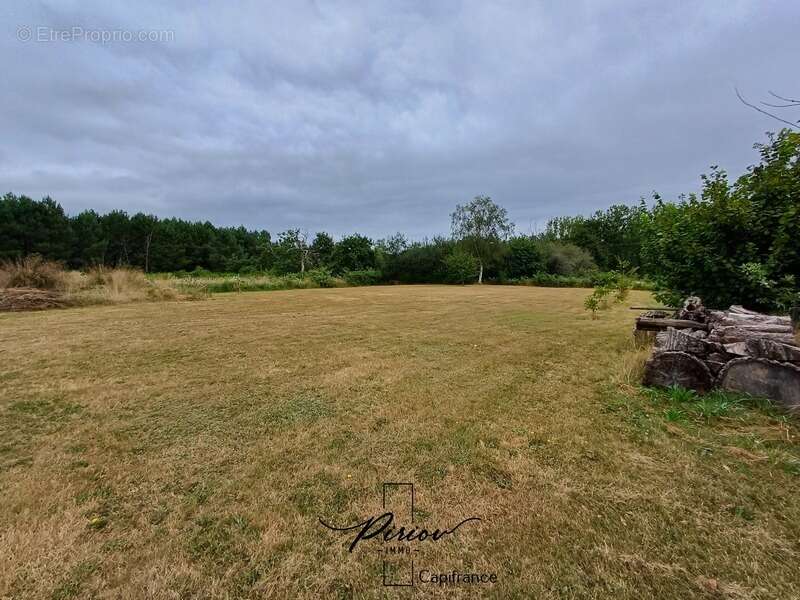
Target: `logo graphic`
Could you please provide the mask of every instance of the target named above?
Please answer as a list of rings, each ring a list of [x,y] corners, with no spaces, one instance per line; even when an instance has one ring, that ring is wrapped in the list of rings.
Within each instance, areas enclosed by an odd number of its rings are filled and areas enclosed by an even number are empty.
[[[447,527],[430,528],[417,526],[415,511],[415,489],[413,483],[399,482],[388,482],[383,484],[382,493],[382,501],[383,513],[369,517],[355,524],[341,526],[329,523],[319,517],[319,523],[331,531],[343,533],[350,541],[347,549],[351,553],[363,547],[369,547],[383,555],[382,564],[382,581],[384,586],[393,587],[413,587],[416,579],[425,583],[436,580],[430,578],[430,571],[422,570],[417,573],[414,558],[425,545],[435,543],[455,534],[463,526],[482,520],[478,517],[469,517]],[[377,549],[367,544],[374,540],[380,544]],[[426,580],[424,573],[429,574]]]
[[[32,32],[29,26],[20,26],[17,30],[17,37],[19,41],[23,42],[27,42],[31,41],[32,37]]]

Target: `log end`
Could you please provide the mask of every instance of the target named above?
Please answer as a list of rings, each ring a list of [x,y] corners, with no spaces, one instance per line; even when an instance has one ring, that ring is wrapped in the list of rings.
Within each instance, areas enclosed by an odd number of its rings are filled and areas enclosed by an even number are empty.
[[[720,387],[726,390],[774,400],[788,410],[795,412],[800,412],[800,367],[794,365],[761,358],[738,358],[728,362],[722,369],[719,376]]]
[[[643,382],[645,386],[660,387],[670,387],[677,386],[694,390],[700,393],[705,393],[713,387],[714,378],[710,370],[701,360],[685,352],[666,351],[654,354],[646,363]]]

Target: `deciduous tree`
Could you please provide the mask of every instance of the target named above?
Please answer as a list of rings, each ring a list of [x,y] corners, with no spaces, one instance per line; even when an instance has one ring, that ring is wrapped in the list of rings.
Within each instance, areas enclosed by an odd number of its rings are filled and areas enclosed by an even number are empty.
[[[457,205],[451,216],[452,232],[454,238],[478,260],[479,269],[478,274],[478,284],[482,283],[484,270],[486,265],[500,256],[503,250],[503,242],[513,232],[513,224],[508,219],[506,210],[493,202],[490,197],[478,195],[470,202],[464,205]]]

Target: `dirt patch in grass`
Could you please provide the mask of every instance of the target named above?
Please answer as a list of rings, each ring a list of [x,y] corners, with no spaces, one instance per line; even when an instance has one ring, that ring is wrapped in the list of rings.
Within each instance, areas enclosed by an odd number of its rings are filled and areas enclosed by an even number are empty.
[[[379,511],[383,481],[415,481],[417,513],[422,524],[451,524],[474,514],[482,521],[419,555],[430,568],[496,572],[499,581],[489,588],[424,588],[420,593],[436,597],[553,598],[789,598],[800,584],[800,457],[797,422],[754,400],[711,397],[706,399],[643,391],[637,386],[644,351],[631,344],[632,313],[618,306],[593,322],[581,305],[587,290],[488,286],[396,286],[221,295],[202,303],[149,303],[0,315],[0,596],[21,597],[383,598],[380,554],[371,551],[348,554],[343,537],[321,528],[318,517],[350,525]],[[648,295],[636,292],[630,303],[648,303]]]

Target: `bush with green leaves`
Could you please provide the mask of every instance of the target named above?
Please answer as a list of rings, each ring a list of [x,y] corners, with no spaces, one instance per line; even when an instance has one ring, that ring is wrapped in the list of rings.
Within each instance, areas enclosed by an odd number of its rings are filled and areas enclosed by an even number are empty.
[[[572,276],[554,275],[544,272],[540,272],[527,277],[517,278],[506,280],[502,283],[512,285],[522,285],[544,287],[588,288],[593,287],[596,283],[595,278],[588,276]]]
[[[346,271],[343,275],[343,277],[348,284],[354,286],[367,286],[380,284],[383,279],[382,273],[380,271],[373,269],[366,269],[364,270],[360,270]]]
[[[724,308],[732,304],[741,304],[756,309],[784,312],[799,301],[798,284],[800,280],[800,133],[785,130],[769,137],[769,144],[757,144],[762,160],[731,185],[724,171],[714,167],[710,175],[703,175],[703,187],[700,197],[693,195],[677,203],[664,202],[658,196],[649,221],[643,247],[649,270],[663,291],[656,297],[663,302],[673,303],[689,295],[699,295],[709,307]]]
[[[330,270],[323,266],[307,271],[306,275],[315,283],[320,287],[325,288],[335,287],[335,281]]]
[[[586,275],[597,271],[597,266],[588,251],[571,243],[558,241],[549,241],[545,240],[538,243],[544,258],[546,270],[549,274],[572,276]]]
[[[635,281],[634,277],[636,269],[629,269],[626,265],[622,265],[621,269],[617,271],[612,271],[604,275],[603,281],[584,301],[584,307],[592,313],[592,318],[596,320],[598,311],[608,309],[612,304],[619,304],[626,300]]]
[[[432,241],[412,243],[404,250],[387,262],[384,273],[387,280],[403,283],[444,283],[447,278],[446,266],[444,260],[455,248],[455,242],[446,238],[436,237]]]
[[[477,278],[479,270],[479,262],[474,256],[458,248],[444,258],[447,275],[447,279],[448,283],[463,284],[474,282]]]
[[[649,212],[646,204],[641,200],[637,205],[630,206],[618,204],[612,206],[605,210],[599,210],[590,216],[571,216],[557,217],[548,221],[545,232],[540,236],[546,240],[554,240],[571,243],[588,251],[599,267],[604,270],[616,268],[621,260],[632,266],[641,268],[640,251],[647,221],[649,217]]]
[[[374,269],[376,262],[375,252],[372,242],[369,238],[359,234],[355,234],[344,237],[335,244],[331,258],[334,272],[343,274],[347,271],[366,271]]]
[[[541,241],[531,236],[520,236],[511,238],[508,242],[508,251],[505,257],[505,275],[512,279],[528,277],[538,273],[546,272],[546,255]]]

